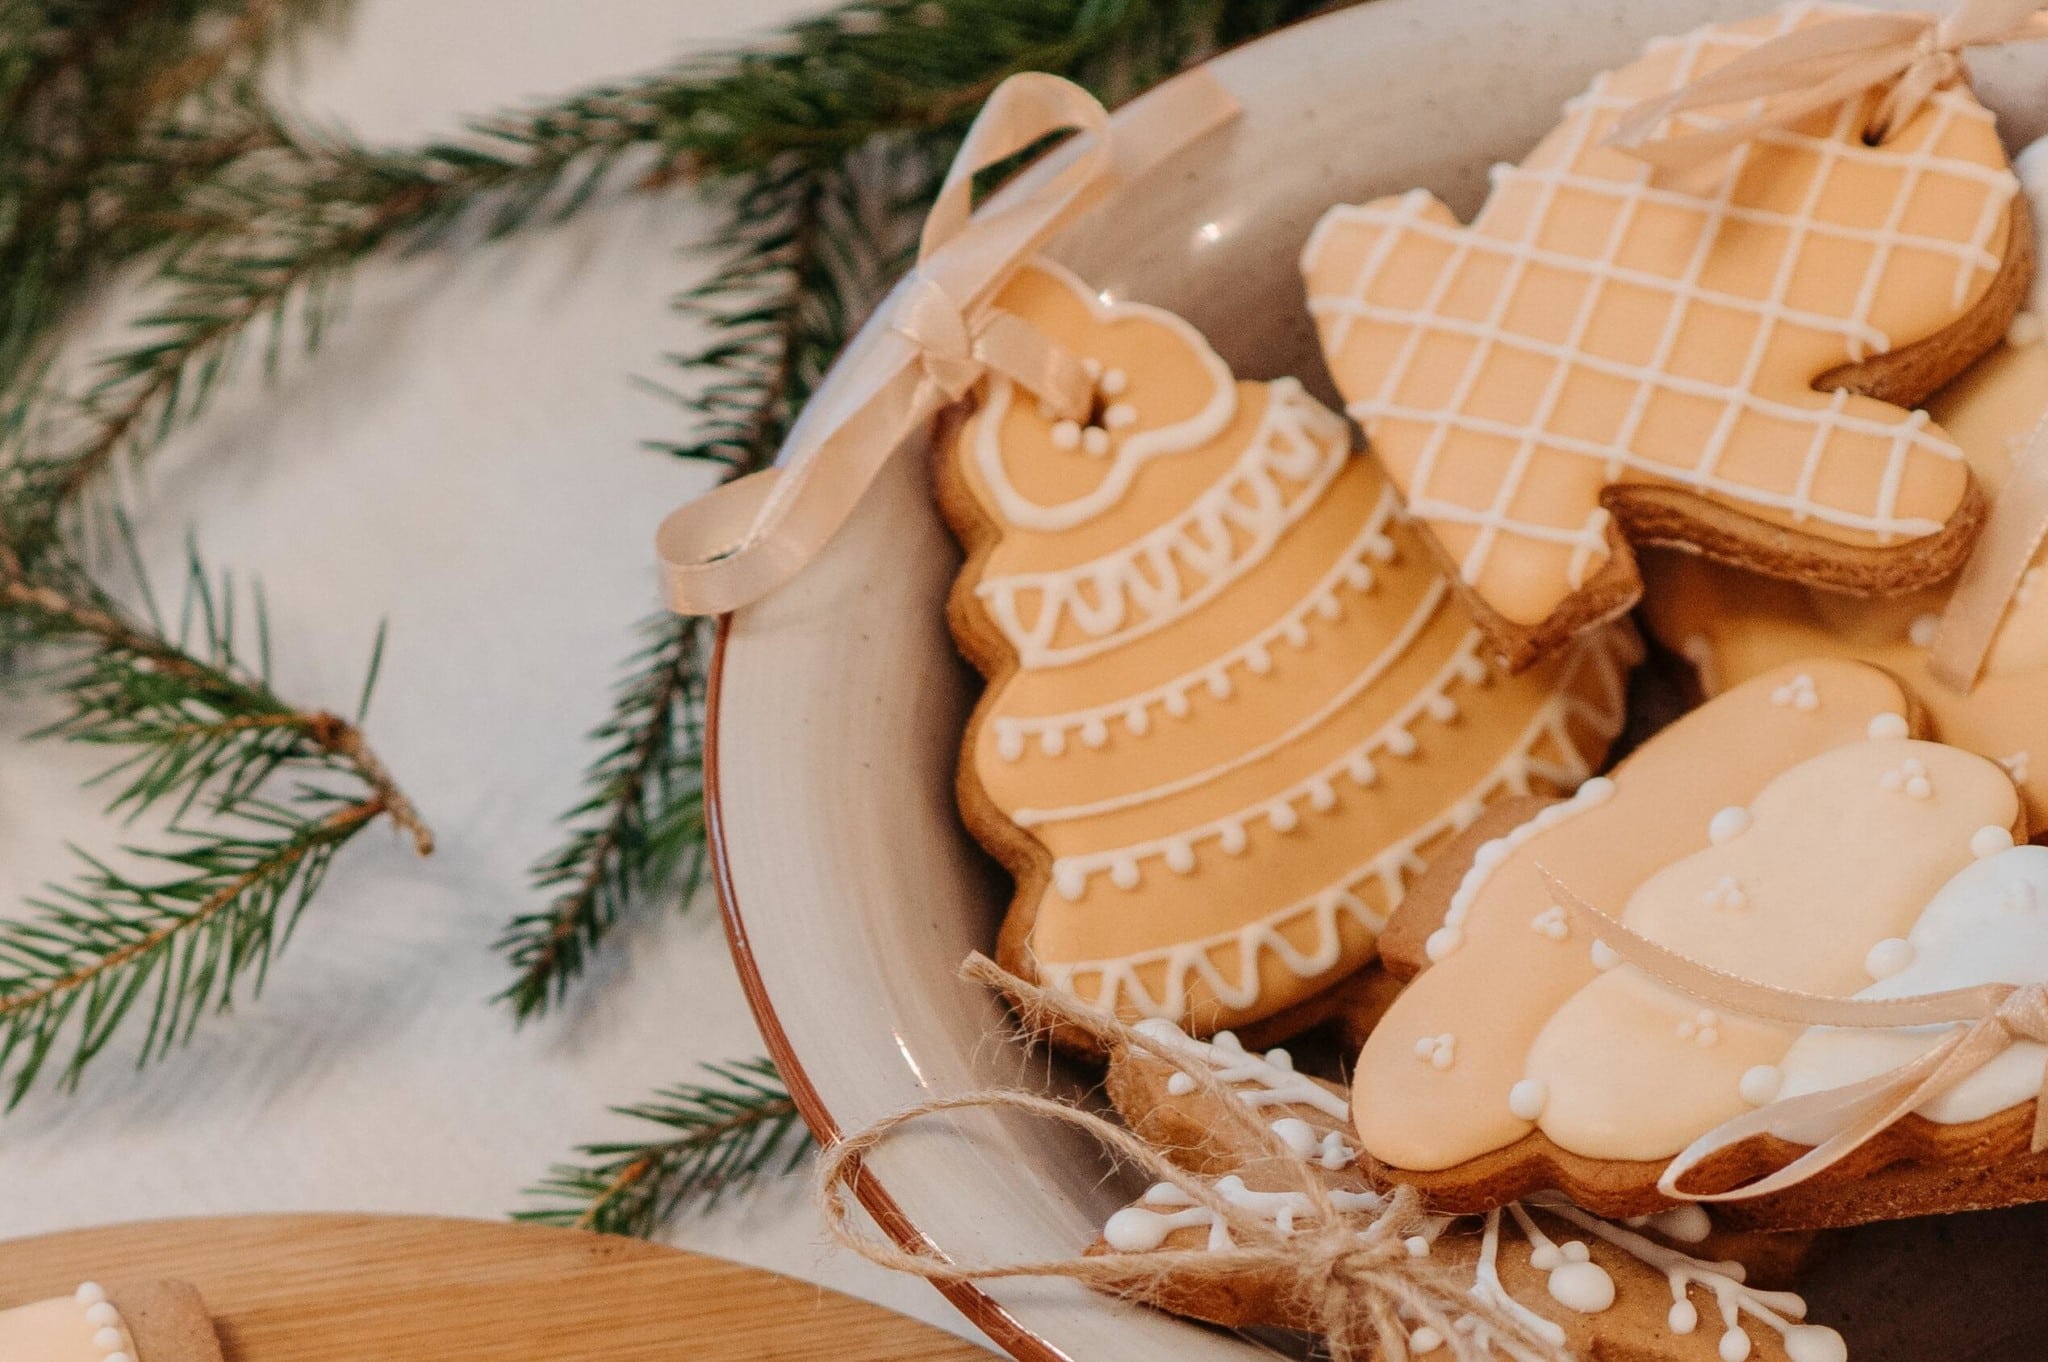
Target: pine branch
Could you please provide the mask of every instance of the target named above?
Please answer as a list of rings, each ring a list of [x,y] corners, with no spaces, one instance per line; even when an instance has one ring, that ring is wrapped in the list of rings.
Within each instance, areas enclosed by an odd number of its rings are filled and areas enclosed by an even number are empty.
[[[577,1151],[585,1162],[555,1165],[529,1196],[553,1204],[518,1212],[515,1219],[620,1235],[651,1237],[686,1206],[713,1206],[723,1194],[750,1185],[763,1177],[795,1170],[811,1147],[811,1137],[771,1061],[766,1058],[702,1066],[715,1082],[683,1084],[663,1091],[649,1104],[614,1109],[616,1113],[669,1131],[657,1139],[585,1145]]]
[[[153,604],[134,616],[53,553],[32,568],[0,541],[0,620],[8,645],[51,656],[55,686],[70,712],[39,734],[122,751],[100,779],[111,788],[109,809],[131,819],[156,808],[169,810],[168,847],[128,847],[124,855],[150,873],[131,873],[82,852],[79,878],[31,900],[32,917],[0,924],[0,1079],[16,1104],[55,1060],[67,1086],[142,1009],[138,1063],[148,1063],[189,1038],[203,1014],[228,1007],[243,983],[253,995],[340,848],[380,818],[405,831],[423,856],[432,850],[432,834],[362,735],[360,719],[290,706],[269,685],[268,626],[256,596],[257,660],[245,661],[237,645],[236,594],[226,581],[215,585],[193,555],[178,629],[167,633]],[[381,654],[381,637],[362,694],[366,708]]]

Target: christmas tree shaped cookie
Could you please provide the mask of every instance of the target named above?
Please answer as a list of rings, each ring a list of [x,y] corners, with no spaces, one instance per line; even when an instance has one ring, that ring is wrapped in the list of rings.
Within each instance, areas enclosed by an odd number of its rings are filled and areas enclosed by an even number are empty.
[[[997,377],[940,452],[941,504],[970,552],[949,610],[957,640],[990,682],[966,735],[959,782],[967,823],[1018,882],[1000,949],[1006,967],[1128,1017],[1167,1017],[1200,1031],[1261,1020],[1308,1002],[1371,957],[1378,928],[1430,853],[1502,796],[1567,791],[1595,769],[1618,726],[1632,636],[1598,633],[1523,677],[1496,675],[1479,634],[1407,524],[1376,467],[1352,456],[1345,426],[1291,381],[1239,382],[1191,327],[1157,308],[1105,301],[1061,269],[1043,262],[1021,270],[997,300],[1085,362],[1097,379],[1097,403],[1088,424],[1059,420]]]
[[[1998,340],[2021,302],[2033,265],[2025,209],[1990,116],[1962,82],[1945,89],[1880,145],[1865,141],[1874,95],[1852,99],[1681,172],[1654,169],[1603,141],[1636,102],[1667,94],[1781,33],[1853,10],[1798,5],[1776,15],[1656,43],[1636,64],[1598,78],[1521,165],[1498,167],[1489,199],[1469,227],[1422,191],[1329,212],[1308,243],[1302,265],[1327,361],[1351,413],[1502,654],[1517,665],[1632,604],[1641,592],[1630,544],[1670,543],[1786,578],[1866,593],[1908,590],[1943,578],[1965,555],[1983,510],[1953,439],[1911,408]],[[1750,110],[1683,116],[1688,130],[1729,122]]]
[[[2002,761],[2025,793],[2034,826],[2048,826],[2048,616],[2048,586],[2042,585],[2048,552],[2039,552],[2009,606],[1977,686],[1966,694],[1936,683],[1929,674],[1929,654],[1948,595],[1948,585],[1889,600],[1861,600],[1758,578],[1738,570],[1667,552],[1645,555],[1646,618],[1661,641],[1693,663],[1703,689],[1711,695],[1796,657],[1834,655],[1863,659],[1907,679],[1928,708],[1936,737]],[[2048,413],[2048,282],[2038,278],[2028,310],[2014,323],[2006,342],[1932,400],[1930,410],[1960,443],[1979,481],[1994,493],[2006,482],[2018,447]],[[2034,204],[2037,231],[2048,225],[2048,141],[2022,154],[2017,163]]]

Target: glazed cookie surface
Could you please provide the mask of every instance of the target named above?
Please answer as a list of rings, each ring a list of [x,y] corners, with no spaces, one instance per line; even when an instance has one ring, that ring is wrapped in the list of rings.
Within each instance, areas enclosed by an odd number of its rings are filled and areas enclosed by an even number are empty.
[[[1672,543],[1782,577],[1867,593],[1910,589],[1945,577],[1965,555],[1983,510],[1954,440],[1911,408],[1998,340],[2023,298],[2033,266],[2024,206],[1989,114],[1963,83],[1946,88],[1880,146],[1865,143],[1870,100],[1856,98],[1682,172],[1654,169],[1602,141],[1630,107],[1678,88],[1774,36],[1856,10],[1800,4],[1778,14],[1654,43],[1638,63],[1600,77],[1521,164],[1496,167],[1490,198],[1469,227],[1422,191],[1328,213],[1303,251],[1304,274],[1328,364],[1352,414],[1503,656],[1518,665],[1630,606],[1642,592],[1630,544]],[[1688,127],[1726,121],[1689,113]]]
[[[1553,1187],[1598,1213],[1636,1215],[1670,1204],[1656,1185],[1666,1162],[1708,1131],[1814,1081],[1806,1053],[1822,1043],[1792,1027],[1717,1012],[1629,967],[1552,902],[1539,866],[1649,940],[1713,969],[1795,991],[1842,998],[1908,969],[1919,957],[1913,934],[1953,937],[1958,909],[1930,910],[2010,851],[2021,819],[2017,792],[2001,767],[1974,754],[1910,737],[1904,691],[1880,670],[1838,659],[1815,659],[1756,677],[1680,720],[1617,767],[1607,788],[1595,785],[1477,849],[1447,905],[1413,901],[1402,909],[1441,921],[1426,939],[1430,962],[1367,1040],[1354,1075],[1354,1119],[1368,1168],[1377,1181],[1411,1183],[1442,1209],[1473,1211]],[[2041,1161],[2006,1163],[2017,1121],[2001,1115],[1977,1127],[1981,1103],[1956,1107],[1958,1125],[1936,1139],[1914,1124],[1806,1184],[1728,1209],[1737,1222],[1762,1227],[1817,1227],[2031,1199],[2041,1194]],[[1732,1185],[1790,1160],[1797,1132],[1775,1131],[1776,1141],[1751,1142],[1709,1171],[1717,1185]],[[2009,968],[2025,973],[2039,963],[2014,946]],[[2027,893],[2009,886],[1993,896],[2010,907]]]
[[[998,377],[941,446],[941,505],[970,552],[949,607],[956,639],[990,683],[967,732],[958,783],[968,825],[1018,881],[999,951],[1006,967],[1128,1017],[1167,1017],[1201,1032],[1275,1016],[1315,998],[1371,957],[1378,928],[1431,852],[1497,798],[1569,790],[1596,768],[1621,721],[1623,677],[1638,648],[1627,632],[1596,633],[1537,670],[1509,679],[1487,664],[1483,640],[1407,524],[1377,468],[1352,454],[1345,425],[1291,381],[1239,382],[1185,322],[1156,308],[1104,301],[1062,269],[1045,262],[1019,272],[998,300],[1089,364],[1099,388],[1091,425],[1054,420]]]
[[[1831,655],[1869,660],[1907,679],[1928,708],[1936,737],[2002,761],[2025,793],[2034,827],[2048,824],[2048,633],[2048,591],[2040,584],[2048,553],[2039,553],[2008,608],[1978,684],[1967,696],[1933,680],[1927,662],[1949,586],[1884,600],[1860,600],[1772,581],[1687,556],[1654,552],[1643,559],[1648,586],[1644,616],[1659,640],[1694,665],[1703,691],[1711,695],[1795,657]],[[1980,482],[1995,494],[2008,478],[2015,451],[2048,410],[2048,282],[2038,278],[2028,308],[2014,323],[2007,341],[1931,401],[1931,412],[1960,443]],[[2034,206],[2036,228],[2048,233],[2048,141],[2021,154],[2016,163]]]

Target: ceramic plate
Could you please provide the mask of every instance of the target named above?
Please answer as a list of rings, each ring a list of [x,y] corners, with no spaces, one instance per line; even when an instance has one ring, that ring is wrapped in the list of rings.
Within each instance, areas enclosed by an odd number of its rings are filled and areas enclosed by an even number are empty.
[[[932,505],[926,449],[897,456],[829,550],[788,589],[728,621],[717,661],[711,723],[714,849],[733,945],[761,1024],[813,1127],[828,1138],[931,1096],[1013,1081],[1078,1094],[1085,1085],[1007,1038],[999,1004],[954,974],[967,952],[991,947],[1009,889],[961,827],[951,789],[958,743],[977,682],[952,649],[942,612],[960,557]],[[1245,106],[1239,121],[1117,195],[1057,242],[1052,252],[1110,294],[1164,305],[1190,318],[1244,378],[1298,374],[1329,401],[1294,263],[1313,222],[1327,206],[1425,185],[1465,215],[1483,198],[1488,165],[1526,152],[1594,71],[1626,61],[1648,37],[1768,8],[1758,0],[1372,0],[1224,54],[1212,68]],[[1002,1261],[1072,1255],[1127,1197],[1082,1139],[1020,1118],[978,1114],[914,1130],[871,1159],[870,1205],[893,1233],[924,1236],[963,1260]],[[1819,1314],[1859,1339],[1884,1339],[1858,1358],[2044,1356],[2048,1327],[2030,1290],[2000,1290],[2021,1255],[1957,1252],[1956,1241],[2039,1238],[2048,1221],[2025,1212],[1855,1235],[1812,1291]],[[1031,1282],[952,1290],[955,1303],[1018,1357],[1220,1362],[1266,1355],[1258,1344],[1107,1300],[1064,1282]],[[2036,45],[1978,62],[1979,86],[2015,145],[2048,131],[2048,55]],[[1943,1287],[2006,1301],[1921,1330],[1930,1273]]]

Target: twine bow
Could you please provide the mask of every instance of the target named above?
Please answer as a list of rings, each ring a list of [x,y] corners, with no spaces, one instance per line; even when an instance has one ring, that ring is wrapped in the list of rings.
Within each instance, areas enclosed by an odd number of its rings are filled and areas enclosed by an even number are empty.
[[[1008,995],[1026,1028],[1037,1033],[1056,1027],[1080,1032],[1105,1048],[1143,1052],[1187,1075],[1245,1147],[1270,1151],[1259,1167],[1276,1171],[1309,1208],[1289,1231],[1220,1194],[1210,1182],[1186,1172],[1131,1132],[1094,1114],[1035,1093],[1002,1088],[921,1103],[833,1144],[820,1158],[819,1197],[828,1228],[838,1242],[880,1265],[943,1284],[1018,1277],[1065,1278],[1142,1303],[1170,1306],[1212,1290],[1238,1294],[1247,1278],[1283,1282],[1292,1316],[1314,1322],[1334,1362],[1407,1357],[1410,1328],[1428,1325],[1443,1337],[1455,1362],[1482,1362],[1495,1356],[1494,1349],[1454,1320],[1474,1315],[1527,1362],[1563,1362],[1563,1352],[1504,1310],[1474,1298],[1405,1247],[1410,1236],[1435,1237],[1445,1222],[1426,1214],[1413,1188],[1398,1189],[1375,1216],[1338,1210],[1317,1173],[1289,1153],[1267,1124],[1210,1072],[1151,1036],[1067,997],[1019,979],[978,954],[968,960],[962,974]],[[1228,1248],[1092,1252],[1084,1256],[1010,1264],[962,1264],[929,1245],[910,1250],[880,1241],[855,1228],[849,1192],[857,1189],[863,1158],[907,1125],[944,1113],[990,1109],[1017,1110],[1080,1129],[1152,1182],[1169,1184],[1217,1219],[1230,1236]]]
[[[1644,101],[1625,112],[1611,131],[1607,143],[1658,166],[1678,168],[1694,165],[1753,139],[1761,132],[1789,127],[1811,113],[1884,89],[1866,135],[1881,142],[1910,120],[1936,92],[1961,78],[1966,48],[2048,37],[2048,0],[1964,0],[1953,13],[1858,13],[1803,27],[1764,42],[1670,94]],[[1745,118],[1699,131],[1671,131],[1660,137],[1657,130],[1679,114],[1760,100],[1760,110]]]
[[[990,371],[1009,377],[1064,417],[1085,418],[1094,394],[1084,368],[1025,321],[990,304],[1000,287],[1047,239],[1089,209],[1113,186],[1136,177],[1236,115],[1236,101],[1212,75],[1199,67],[1164,85],[1112,122],[1104,107],[1074,83],[1043,73],[1015,74],[997,88],[967,134],[923,228],[917,267],[881,306],[889,328],[835,371],[788,439],[777,466],[727,484],[670,514],[656,534],[669,603],[679,614],[710,615],[734,610],[770,594],[797,574],[838,530],[894,450],[944,406],[963,397]],[[1072,159],[1030,189],[1000,196],[976,215],[972,205],[974,176],[1064,129],[1078,132]]]
[[[1828,1169],[1913,1112],[1944,1095],[2019,1040],[2048,1044],[2048,985],[1995,983],[1893,999],[1837,998],[1778,988],[1713,969],[1644,937],[1581,898],[1547,870],[1540,871],[1554,901],[1576,916],[1623,960],[1659,982],[1697,998],[1718,1010],[1800,1027],[1895,1028],[1943,1025],[1961,1026],[1916,1059],[1869,1079],[1827,1090],[1785,1098],[1732,1119],[1701,1136],[1671,1161],[1658,1181],[1659,1191],[1672,1198],[1704,1202],[1754,1199],[1790,1188]],[[1763,1178],[1717,1193],[1685,1191],[1683,1179],[1703,1162],[1756,1136],[1789,1132],[1821,1134],[1806,1153]],[[2037,1154],[2048,1148],[2048,1072],[2037,1100],[2030,1149]]]

